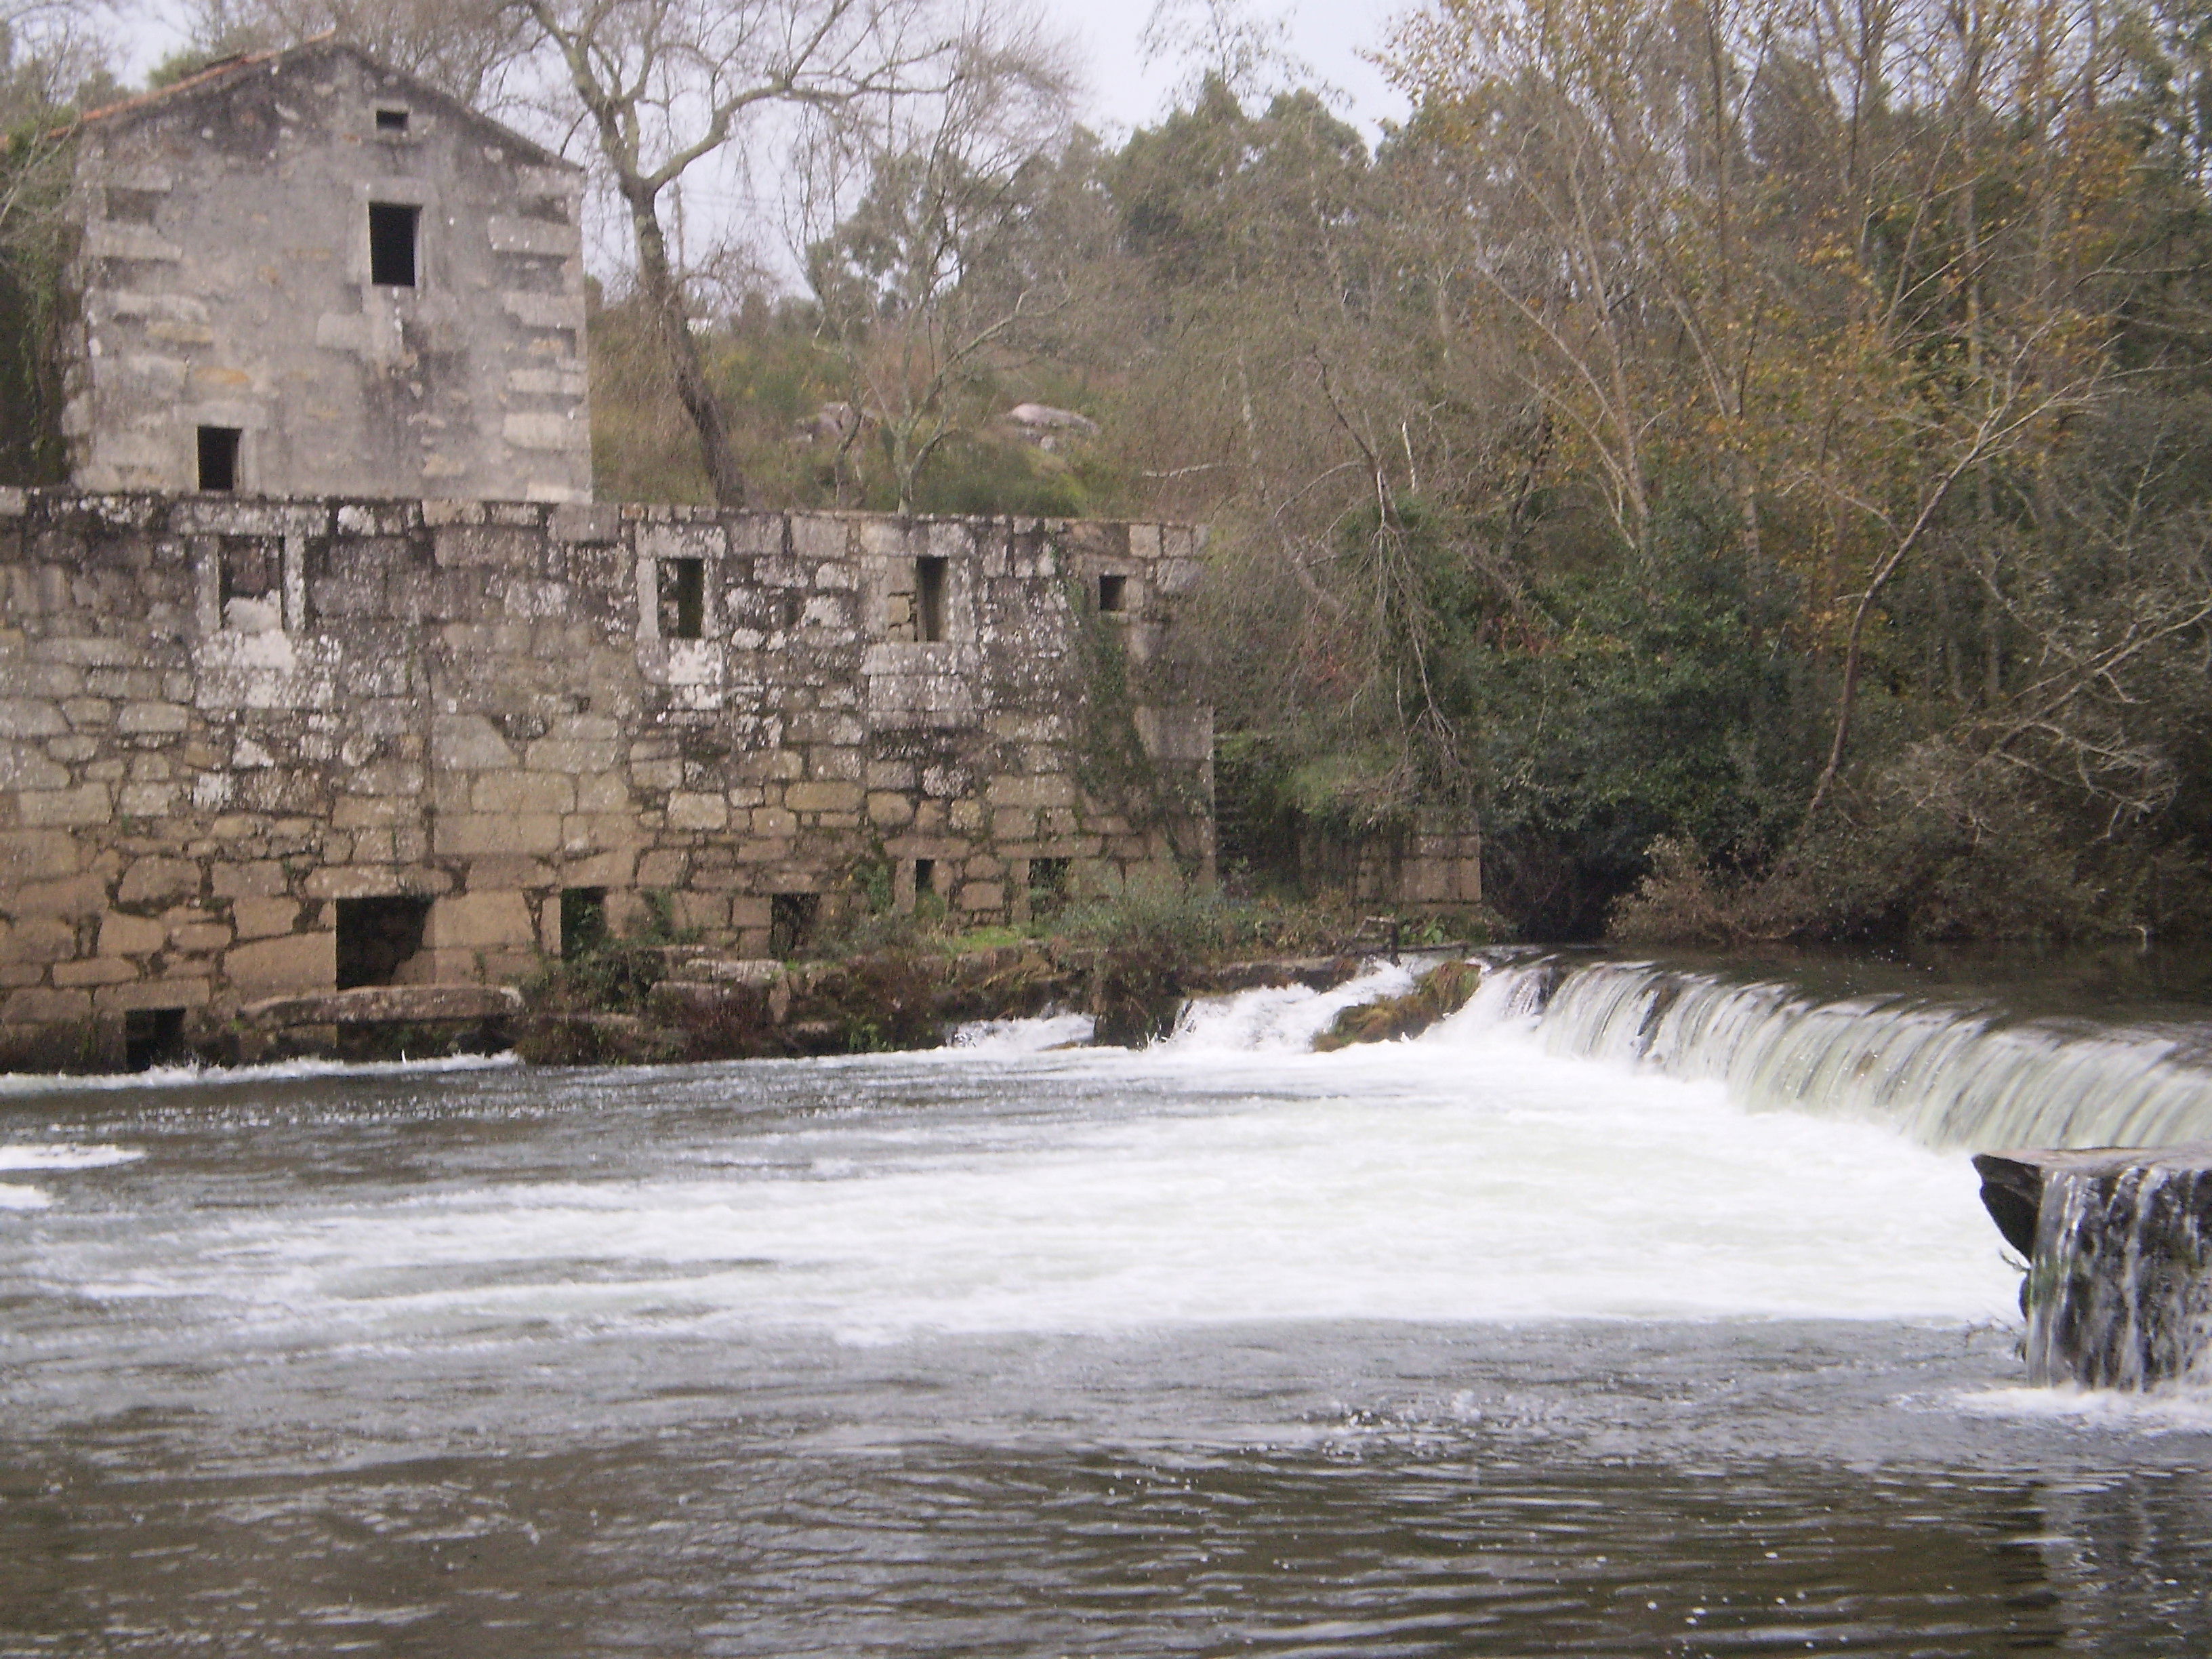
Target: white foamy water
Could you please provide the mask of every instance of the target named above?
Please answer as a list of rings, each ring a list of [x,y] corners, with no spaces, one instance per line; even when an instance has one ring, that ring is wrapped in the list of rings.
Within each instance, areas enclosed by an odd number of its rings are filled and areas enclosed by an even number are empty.
[[[0,1146],[0,1170],[68,1170],[94,1169],[137,1161],[145,1156],[141,1150],[110,1145],[84,1145],[65,1142]]]
[[[960,1025],[952,1033],[945,1048],[963,1057],[1030,1055],[1090,1042],[1096,1023],[1091,1015],[1071,1013],[1032,1018],[976,1021]]]
[[[1318,1055],[1297,1051],[1348,1000],[1403,988],[1409,975],[1385,969],[1338,993],[1255,992],[1196,1008],[1175,1038],[1146,1053],[1021,1054],[1024,1036],[1001,1030],[982,1051],[840,1062],[834,1076],[960,1089],[966,1103],[866,1117],[750,1118],[738,1109],[760,1073],[730,1068],[728,1135],[714,1170],[658,1169],[641,1178],[557,1180],[432,1188],[312,1207],[167,1218],[146,1231],[53,1237],[44,1273],[114,1300],[198,1297],[276,1340],[401,1340],[568,1322],[750,1332],[805,1328],[864,1342],[921,1333],[1096,1332],[1260,1321],[1498,1322],[1815,1316],[1972,1322],[2008,1317],[2015,1290],[1966,1164],[1881,1127],[1801,1114],[1746,1115],[1721,1087],[1555,1055],[1519,1024],[1462,1018],[1420,1039]]]
[[[1183,1010],[1174,1030],[1159,1046],[1170,1051],[1194,1055],[1209,1053],[1235,1054],[1305,1053],[1344,1009],[1401,994],[1412,988],[1415,975],[1403,966],[1377,963],[1340,987],[1322,993],[1301,986],[1255,990],[1231,996],[1195,1000]]]
[[[1513,1025],[1533,1031],[1548,1052],[1719,1084],[1739,1105],[1755,1112],[1791,1111],[1879,1121],[1936,1147],[2145,1146],[2212,1139],[2212,1075],[2203,1052],[2204,1034],[2049,1021],[2010,1022],[1997,1010],[1893,997],[1824,1000],[1781,983],[1740,983],[1642,963],[1599,963],[1570,966],[1549,960],[1492,969],[1461,1023]]]
[[[143,1151],[110,1145],[86,1145],[67,1142],[0,1144],[0,1171],[61,1172],[99,1169],[137,1161],[144,1157]],[[51,1208],[53,1198],[47,1189],[17,1182],[0,1182],[0,1210],[35,1211]]]
[[[461,1073],[511,1067],[518,1062],[512,1052],[490,1055],[457,1055],[413,1060],[354,1062],[305,1059],[237,1067],[158,1066],[139,1073],[90,1074],[0,1073],[0,1097],[91,1091],[114,1091],[214,1085],[229,1085],[348,1077],[373,1078],[422,1073]]]

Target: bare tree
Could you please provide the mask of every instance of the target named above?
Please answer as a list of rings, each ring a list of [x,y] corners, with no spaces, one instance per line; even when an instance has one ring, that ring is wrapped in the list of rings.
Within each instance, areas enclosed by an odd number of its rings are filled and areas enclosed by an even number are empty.
[[[211,57],[283,47],[327,33],[357,46],[376,58],[417,76],[478,107],[495,107],[504,101],[507,77],[533,45],[529,22],[505,0],[193,0],[187,35],[195,55]]]
[[[71,136],[66,116],[89,88],[109,88],[110,44],[100,29],[101,9],[89,0],[0,0],[0,247],[20,243],[50,224],[60,173]]]
[[[987,383],[986,367],[1019,354],[1032,327],[1066,304],[1072,248],[1048,225],[1055,152],[1066,143],[1072,76],[1052,43],[1030,25],[969,37],[941,95],[886,99],[879,121],[852,123],[817,160],[819,202],[837,203],[839,172],[866,180],[866,192],[834,228],[807,247],[807,275],[830,325],[841,337],[854,380],[856,412],[884,436],[900,513],[913,512],[920,475],[941,446],[971,426],[978,411],[958,396],[963,386]]]
[[[579,106],[628,224],[640,296],[649,309],[679,398],[696,431],[705,471],[717,501],[733,507],[744,501],[747,483],[731,451],[724,411],[709,380],[695,335],[684,283],[663,222],[664,203],[689,170],[710,158],[764,141],[763,118],[778,110],[823,123],[841,120],[897,94],[942,94],[963,72],[962,40],[969,20],[950,15],[921,0],[514,0],[559,57],[568,92]]]

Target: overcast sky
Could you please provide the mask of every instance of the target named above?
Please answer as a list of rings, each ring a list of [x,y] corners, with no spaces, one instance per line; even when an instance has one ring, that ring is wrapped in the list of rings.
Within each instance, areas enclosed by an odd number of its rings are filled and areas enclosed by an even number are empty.
[[[1182,64],[1144,64],[1138,40],[1151,13],[1152,0],[1041,0],[1045,10],[1079,44],[1082,70],[1091,88],[1087,120],[1097,129],[1127,131],[1162,114],[1187,70]],[[1401,118],[1406,106],[1362,53],[1377,49],[1391,21],[1411,0],[1297,0],[1285,7],[1254,6],[1255,14],[1281,17],[1288,23],[1292,52],[1311,66],[1317,79],[1343,94],[1339,109],[1372,137],[1381,120]],[[141,0],[133,13],[134,75],[140,75],[180,41],[181,31],[169,20],[181,14],[182,7],[162,0]]]
[[[1114,137],[1159,118],[1192,74],[1188,64],[1144,62],[1139,42],[1154,0],[1036,0],[1074,42],[1089,95],[1082,119],[1102,135]],[[1392,21],[1412,5],[1413,0],[1301,0],[1275,6],[1255,0],[1249,13],[1285,21],[1290,52],[1311,70],[1305,81],[1334,90],[1337,112],[1359,127],[1372,143],[1382,121],[1402,119],[1407,106],[1363,54],[1378,50]],[[801,264],[794,250],[799,242],[782,224],[771,185],[750,184],[709,165],[686,175],[674,231],[694,248],[723,228],[735,228],[778,286],[796,286]],[[183,41],[179,0],[136,0],[130,14],[133,80]],[[627,245],[617,226],[595,209],[587,220],[587,264],[602,275],[612,275],[627,263]],[[688,239],[682,209],[690,216]]]
[[[1382,119],[1402,119],[1407,105],[1361,54],[1378,50],[1393,20],[1411,8],[1411,0],[1297,0],[1294,5],[1254,9],[1286,20],[1292,51],[1313,68],[1318,79],[1345,95],[1338,110],[1373,137]],[[1160,115],[1187,70],[1178,64],[1143,64],[1138,40],[1152,10],[1152,0],[1044,0],[1047,11],[1082,43],[1084,67],[1092,88],[1092,125],[1126,130],[1146,123]]]

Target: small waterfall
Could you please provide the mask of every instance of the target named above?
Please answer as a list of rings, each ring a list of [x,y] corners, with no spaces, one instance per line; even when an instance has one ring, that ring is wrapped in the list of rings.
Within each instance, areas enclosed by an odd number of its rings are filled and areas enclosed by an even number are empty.
[[[2212,1366],[2212,1279],[2205,1272],[2212,1249],[2212,1168],[2093,1155],[2045,1159],[2032,1267],[2021,1298],[2029,1320],[2024,1346],[2031,1382],[2136,1389],[2173,1381],[2203,1382]]]
[[[2014,1021],[1995,1006],[1939,1003],[1902,994],[1825,1000],[1784,984],[1732,982],[1716,975],[1632,963],[1585,963],[1549,957],[1489,964],[1481,992],[1432,1039],[1483,1027],[1522,1024],[1553,1054],[1648,1066],[1677,1078],[1720,1081],[1747,1110],[1785,1109],[1879,1120],[1934,1147],[2143,1146],[2212,1139],[2212,1068],[2179,1033],[2058,1021]]]

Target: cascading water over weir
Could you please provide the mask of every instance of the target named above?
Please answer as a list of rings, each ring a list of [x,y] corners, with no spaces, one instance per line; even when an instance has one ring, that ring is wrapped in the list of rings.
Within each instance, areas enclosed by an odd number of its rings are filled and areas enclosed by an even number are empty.
[[[1465,1018],[1528,1022],[1552,1053],[1646,1066],[1681,1079],[1720,1081],[1744,1108],[1873,1118],[1933,1146],[2027,1147],[1978,1155],[1984,1204],[2008,1243],[2029,1262],[2021,1297],[2030,1379],[2130,1389],[2212,1376],[2212,1066],[2199,1031],[2010,1018],[1996,1008],[1941,1005],[1904,994],[1824,1000],[1792,988],[1638,963],[1576,963],[1551,957],[1492,964]]]

